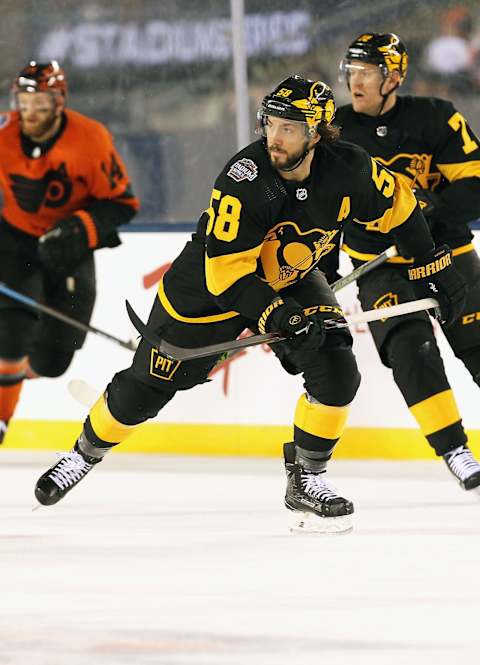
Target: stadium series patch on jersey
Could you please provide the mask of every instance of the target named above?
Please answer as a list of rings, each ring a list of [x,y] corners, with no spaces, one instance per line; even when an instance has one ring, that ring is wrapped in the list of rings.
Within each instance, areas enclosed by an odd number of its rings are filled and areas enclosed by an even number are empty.
[[[248,158],[244,158],[237,161],[233,164],[231,166],[227,173],[227,175],[237,182],[240,182],[244,180],[253,181],[257,177],[258,173],[258,168],[255,162]]]

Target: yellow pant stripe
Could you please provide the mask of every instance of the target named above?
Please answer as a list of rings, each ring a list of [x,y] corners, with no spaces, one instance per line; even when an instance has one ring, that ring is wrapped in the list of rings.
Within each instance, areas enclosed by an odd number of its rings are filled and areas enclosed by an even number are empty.
[[[187,323],[198,323],[200,324],[221,322],[239,316],[239,312],[231,311],[225,312],[213,315],[190,317],[184,316],[178,313],[170,302],[166,294],[162,278],[159,284],[158,291],[158,295],[160,302],[169,315],[176,320]]]
[[[453,424],[461,419],[453,393],[451,389],[438,393],[410,407],[410,411],[418,423],[422,432],[426,436],[432,434]]]
[[[121,442],[131,434],[139,425],[126,425],[116,420],[112,415],[108,408],[104,395],[101,395],[90,411],[90,422],[95,433],[99,438],[107,443],[117,444]]]
[[[296,409],[294,422],[296,427],[311,435],[333,440],[338,438],[342,435],[348,415],[349,410],[348,406],[341,407],[329,406],[322,404],[309,402],[304,393],[298,400]]]

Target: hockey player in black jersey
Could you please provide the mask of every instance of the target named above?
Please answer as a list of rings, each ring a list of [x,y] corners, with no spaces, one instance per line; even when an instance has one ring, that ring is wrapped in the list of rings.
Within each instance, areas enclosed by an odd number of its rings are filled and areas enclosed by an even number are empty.
[[[304,515],[314,519],[313,530],[349,530],[353,505],[329,484],[324,470],[345,427],[349,407],[361,381],[352,350],[352,339],[348,330],[325,330],[324,319],[343,315],[323,273],[316,268],[321,258],[336,249],[342,228],[358,221],[377,223],[381,231],[390,232],[415,260],[419,270],[434,269],[431,277],[444,319],[455,319],[464,301],[464,284],[451,266],[449,248],[436,249],[416,200],[409,187],[356,146],[337,141],[338,129],[331,124],[336,111],[333,96],[327,84],[291,75],[265,97],[257,118],[261,137],[230,159],[216,180],[209,204],[199,219],[197,230],[161,281],[147,326],[166,341],[188,348],[235,339],[246,327],[262,332],[278,331],[289,339],[272,347],[287,372],[303,375],[305,392],[298,400],[294,417],[293,442],[284,445],[287,479],[286,504],[305,524]],[[37,481],[36,496],[41,504],[53,505],[75,486],[110,449],[125,439],[136,427],[159,412],[178,392],[204,382],[219,357],[210,357],[181,362],[169,360],[143,339],[129,368],[116,374],[89,414],[75,447]],[[419,296],[430,295],[427,280],[419,279],[413,284]],[[310,307],[316,311],[309,317],[303,311]]]
[[[480,259],[472,243],[473,235],[467,223],[480,217],[480,142],[464,117],[450,102],[442,99],[396,95],[407,74],[408,58],[406,47],[395,34],[366,33],[352,41],[341,64],[341,71],[350,91],[352,103],[338,109],[336,121],[341,127],[341,138],[364,147],[377,161],[398,174],[416,194],[430,227],[436,246],[447,243],[452,249],[453,263],[468,285],[468,294],[463,308],[450,326],[443,326],[443,331],[456,356],[462,361],[476,383],[480,386]],[[463,488],[469,490],[480,486],[480,467],[469,449],[460,414],[446,374],[428,315],[423,312],[370,324],[372,335],[383,363],[393,371],[393,377],[427,441],[444,460]],[[410,278],[412,261],[406,248],[389,233],[381,233],[375,222],[345,226],[343,248],[357,265],[372,258],[395,242],[401,255],[359,280],[359,298],[364,309],[408,301],[413,295]]]

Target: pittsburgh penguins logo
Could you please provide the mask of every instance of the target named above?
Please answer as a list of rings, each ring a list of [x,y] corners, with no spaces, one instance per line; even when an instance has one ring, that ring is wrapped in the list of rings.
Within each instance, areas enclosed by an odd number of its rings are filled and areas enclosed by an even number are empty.
[[[72,183],[67,174],[65,163],[63,161],[57,170],[50,169],[39,179],[34,179],[18,174],[10,174],[11,183],[11,189],[20,208],[26,212],[33,213],[37,212],[43,205],[49,208],[55,208],[63,206],[70,198],[72,191]]]
[[[373,304],[373,309],[379,309],[391,307],[399,304],[398,294],[391,292],[387,292],[378,298]],[[385,318],[380,320],[383,324],[387,319]]]
[[[409,187],[413,181],[424,189],[433,190],[437,186],[441,179],[441,173],[437,170],[431,170],[435,168],[432,162],[433,157],[429,154],[398,153],[388,160],[376,156],[375,159],[388,168],[394,170],[401,176],[408,179]]]
[[[297,224],[291,221],[286,221],[278,224],[270,230],[265,238],[260,257],[260,266],[263,273],[262,277],[277,290],[291,284],[301,279],[316,266],[322,256],[330,252],[335,246],[334,238],[339,230],[324,230],[320,228],[315,228],[305,232],[301,231]]]

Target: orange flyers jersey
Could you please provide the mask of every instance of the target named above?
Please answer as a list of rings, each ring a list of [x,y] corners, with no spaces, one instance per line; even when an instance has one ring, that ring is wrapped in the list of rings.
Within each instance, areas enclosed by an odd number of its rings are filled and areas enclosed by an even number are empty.
[[[31,155],[26,154],[22,142],[20,118],[18,111],[0,114],[0,186],[3,196],[2,216],[10,224],[29,234],[39,237],[54,226],[59,220],[84,210],[96,200],[109,200],[131,206],[135,212],[139,206],[138,200],[131,195],[127,171],[113,143],[111,135],[102,124],[70,109],[66,109],[63,129],[51,147],[41,155],[40,148],[34,148]]]

